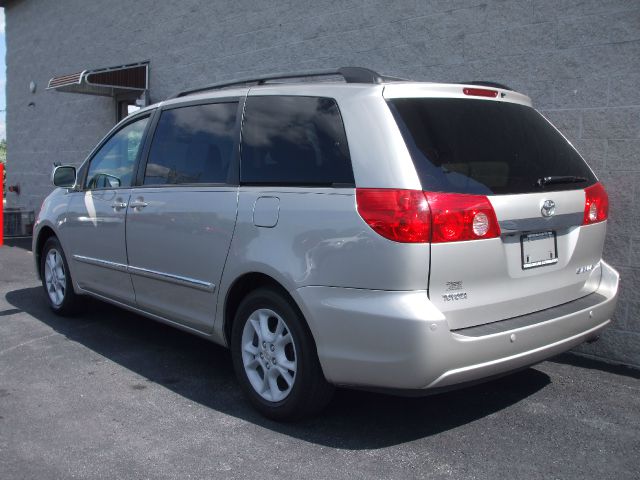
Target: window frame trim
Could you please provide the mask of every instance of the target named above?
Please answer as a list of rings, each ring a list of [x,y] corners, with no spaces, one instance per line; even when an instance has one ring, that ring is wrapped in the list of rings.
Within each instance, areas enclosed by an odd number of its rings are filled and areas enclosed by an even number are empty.
[[[176,187],[239,187],[240,163],[240,133],[241,123],[244,111],[244,106],[246,95],[240,96],[232,96],[200,99],[168,104],[159,107],[153,120],[152,130],[148,131],[148,139],[138,165],[133,188],[151,188],[156,189]],[[179,108],[189,107],[213,104],[217,104],[221,103],[237,103],[236,117],[233,132],[234,139],[233,150],[235,153],[232,158],[229,167],[228,182],[208,183],[191,183],[151,184],[145,185],[144,180],[152,144],[157,131],[157,126],[163,112]]]

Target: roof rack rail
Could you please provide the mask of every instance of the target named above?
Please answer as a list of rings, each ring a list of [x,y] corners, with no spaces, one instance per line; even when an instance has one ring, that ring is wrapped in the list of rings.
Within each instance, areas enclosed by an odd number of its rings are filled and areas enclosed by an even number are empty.
[[[169,98],[177,98],[202,92],[236,86],[241,86],[250,84],[257,85],[262,85],[269,81],[300,78],[304,78],[326,76],[342,76],[347,83],[354,83],[377,84],[390,80],[402,80],[398,78],[383,76],[372,70],[361,67],[341,67],[335,70],[326,70],[297,72],[272,74],[217,83],[180,92]]]
[[[498,88],[506,90],[513,91],[514,90],[510,87],[500,83],[489,81],[471,81],[467,82],[460,82],[460,84],[475,85],[489,87]]]

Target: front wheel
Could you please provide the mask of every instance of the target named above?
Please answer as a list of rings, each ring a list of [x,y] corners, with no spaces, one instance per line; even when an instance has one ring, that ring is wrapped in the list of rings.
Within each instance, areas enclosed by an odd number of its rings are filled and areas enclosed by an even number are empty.
[[[316,413],[326,405],[332,396],[333,388],[324,378],[318,359],[314,342],[301,314],[282,294],[270,289],[258,289],[247,296],[240,305],[233,324],[231,345],[234,368],[243,389],[254,406],[267,417],[278,420],[294,420]]]
[[[41,253],[41,268],[42,282],[50,308],[56,313],[60,315],[70,315],[77,312],[81,304],[81,299],[75,294],[67,261],[60,243],[56,237],[51,237],[46,242]]]

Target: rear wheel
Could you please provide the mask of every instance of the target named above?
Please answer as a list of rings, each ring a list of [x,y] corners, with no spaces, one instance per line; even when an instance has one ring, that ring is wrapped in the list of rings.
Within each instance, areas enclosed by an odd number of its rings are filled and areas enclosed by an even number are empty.
[[[324,407],[331,398],[333,387],[325,380],[318,360],[314,342],[300,313],[282,294],[270,289],[258,289],[251,293],[241,302],[234,320],[231,343],[234,367],[240,383],[251,402],[263,415],[276,420],[294,420],[316,413]]]
[[[56,313],[62,315],[70,315],[77,312],[81,304],[81,299],[74,293],[72,281],[65,255],[59,241],[56,237],[51,237],[46,241],[41,253],[41,268],[42,282],[50,308]]]

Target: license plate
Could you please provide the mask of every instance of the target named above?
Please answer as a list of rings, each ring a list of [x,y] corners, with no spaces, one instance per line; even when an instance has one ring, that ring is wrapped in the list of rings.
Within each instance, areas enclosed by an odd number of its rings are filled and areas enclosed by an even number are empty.
[[[557,253],[557,248],[556,233],[551,231],[526,234],[521,236],[522,269],[529,269],[554,264],[558,262]]]

